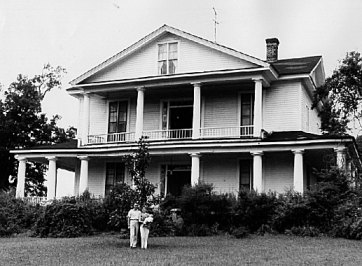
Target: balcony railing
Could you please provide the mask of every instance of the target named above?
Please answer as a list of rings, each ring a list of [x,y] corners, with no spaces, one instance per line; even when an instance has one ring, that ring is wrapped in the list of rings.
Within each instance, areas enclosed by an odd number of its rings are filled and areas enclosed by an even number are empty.
[[[200,129],[200,138],[230,138],[249,137],[253,137],[253,127],[251,124],[250,126],[232,127],[220,127],[204,128]],[[148,138],[148,140],[173,140],[192,139],[192,129],[171,129],[169,130],[161,130],[143,131],[142,135]],[[131,142],[135,141],[135,132],[124,132],[122,133],[105,134],[95,135],[88,135],[88,144],[116,143],[123,142]]]
[[[121,133],[104,134],[98,135],[89,135],[88,138],[88,144],[96,144],[109,143],[126,142],[130,142],[135,140],[135,133],[133,132],[123,132]]]
[[[158,140],[177,139],[191,139],[192,137],[192,129],[172,129],[168,130],[159,130],[147,131],[143,131],[143,136],[147,137],[150,140]]]
[[[253,135],[253,127],[254,126],[250,125],[249,126],[231,127],[220,127],[204,128],[200,129],[200,134],[201,138],[207,138],[224,137],[222,138],[228,137],[232,138],[239,137],[252,137]]]

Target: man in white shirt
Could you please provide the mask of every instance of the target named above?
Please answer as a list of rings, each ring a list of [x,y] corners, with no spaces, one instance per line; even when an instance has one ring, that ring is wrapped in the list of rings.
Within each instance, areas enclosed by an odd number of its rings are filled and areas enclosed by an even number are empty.
[[[128,220],[128,227],[130,230],[130,247],[132,248],[136,248],[138,236],[139,228],[139,222],[141,215],[141,211],[139,210],[139,206],[136,202],[134,205],[134,208],[129,211],[127,216]]]

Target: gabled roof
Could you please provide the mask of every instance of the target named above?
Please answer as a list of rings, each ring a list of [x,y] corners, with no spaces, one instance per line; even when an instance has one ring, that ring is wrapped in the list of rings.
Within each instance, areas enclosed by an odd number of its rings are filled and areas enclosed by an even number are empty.
[[[170,33],[192,41],[197,43],[227,54],[249,62],[253,63],[262,67],[269,67],[269,64],[264,61],[259,59],[227,47],[205,39],[166,25],[163,26],[154,31],[137,42],[113,56],[70,82],[71,85],[75,85],[83,81],[97,72],[109,66],[117,61],[122,59],[134,52],[143,47],[152,41],[166,33]]]
[[[304,74],[310,74],[315,68],[318,65],[322,58],[321,56],[313,56],[309,57],[297,58],[279,60],[275,62],[271,63],[271,64],[278,73],[280,75]]]

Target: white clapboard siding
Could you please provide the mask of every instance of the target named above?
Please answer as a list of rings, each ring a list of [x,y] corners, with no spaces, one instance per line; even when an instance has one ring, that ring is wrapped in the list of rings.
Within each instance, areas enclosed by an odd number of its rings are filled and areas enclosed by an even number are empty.
[[[206,183],[212,183],[216,192],[221,193],[233,193],[237,192],[239,184],[238,177],[237,169],[238,161],[236,157],[228,157],[221,155],[213,157],[201,157],[202,163],[202,175],[201,179]]]
[[[238,113],[238,96],[236,91],[232,92],[223,91],[221,87],[219,93],[205,93],[204,98],[204,103],[203,124],[202,126],[206,128],[211,127],[234,127],[239,126]]]
[[[284,152],[282,153],[275,153],[269,154],[265,153],[263,156],[263,181],[264,191],[268,192],[269,190],[277,192],[282,193],[289,189],[293,186],[294,157],[292,152]]]
[[[318,118],[318,113],[317,108],[311,109],[312,105],[312,99],[306,90],[306,89],[303,85],[302,88],[302,121],[303,131],[312,133],[316,134],[320,134],[321,133],[320,126],[321,124],[319,116]]]
[[[107,134],[107,126],[108,120],[107,113],[108,105],[107,101],[101,98],[92,96],[94,97],[90,97],[90,106],[89,127],[89,135],[106,134]]]
[[[131,132],[135,132],[136,118],[137,99],[136,98],[132,98],[131,97],[130,102],[129,113],[130,111],[128,118],[129,118],[128,125],[128,129],[127,131]]]
[[[267,131],[297,131],[301,130],[301,112],[300,108],[301,104],[300,102],[301,96],[301,86],[300,82],[286,82],[282,83],[277,83],[269,88],[264,90],[263,115],[263,128]]]
[[[84,100],[81,96],[79,99],[78,97],[78,102],[79,106],[78,107],[78,114],[77,133],[78,137],[82,136],[83,132],[84,128],[83,130],[82,124],[83,110],[83,104]]]
[[[102,160],[91,160],[89,161],[88,180],[88,184],[89,192],[96,197],[100,196],[104,196],[105,190],[105,162]]]
[[[202,45],[196,43],[185,39],[181,39],[180,46],[180,56],[179,71],[182,73],[193,72],[208,71],[224,69],[229,69],[246,68],[255,67],[255,65],[251,63],[246,61],[223,53]]]
[[[159,130],[160,128],[160,100],[155,98],[151,98],[149,99],[145,99],[144,112],[144,124],[143,128],[145,131],[150,130]]]
[[[179,42],[179,50],[177,73],[199,72],[224,69],[228,69],[249,68],[255,66],[254,64],[220,52],[210,48],[171,34],[168,34],[161,37],[132,54],[109,66],[88,78],[83,82],[94,82],[112,80],[125,79],[158,75],[158,44],[165,42],[175,41]]]

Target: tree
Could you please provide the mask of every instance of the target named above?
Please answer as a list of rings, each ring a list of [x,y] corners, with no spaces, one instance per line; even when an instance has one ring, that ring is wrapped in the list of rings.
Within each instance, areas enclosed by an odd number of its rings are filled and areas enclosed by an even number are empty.
[[[315,94],[313,107],[315,107],[321,102],[323,102],[322,110],[320,116],[322,121],[321,128],[324,133],[338,135],[346,134],[349,129],[348,126],[352,123],[358,126],[359,131],[362,130],[362,78],[362,58],[360,53],[354,51],[346,54],[346,56],[340,63],[337,69],[334,70],[332,76],[327,78],[324,85],[322,87],[318,88]]]
[[[133,181],[137,197],[138,197],[137,201],[139,202],[141,206],[145,206],[149,201],[149,197],[153,195],[155,191],[155,186],[145,177],[146,171],[149,165],[150,161],[150,157],[148,149],[148,144],[143,137],[138,140],[138,147],[137,151],[132,154],[124,156],[124,160]]]
[[[0,177],[0,189],[9,189],[9,176],[15,177],[17,172],[17,163],[13,155],[8,151],[18,148],[28,148],[42,144],[52,144],[62,142],[70,138],[74,137],[74,128],[69,128],[66,132],[57,126],[57,122],[60,118],[57,114],[49,120],[42,112],[41,103],[47,93],[52,89],[61,87],[61,78],[66,69],[59,67],[54,68],[48,64],[44,66],[42,73],[31,78],[20,74],[15,82],[11,83],[9,87],[4,93],[5,98],[0,101],[0,162],[1,166]],[[46,167],[38,163],[27,163],[26,192],[31,195],[36,195],[43,196],[46,190],[44,186],[44,174]]]

